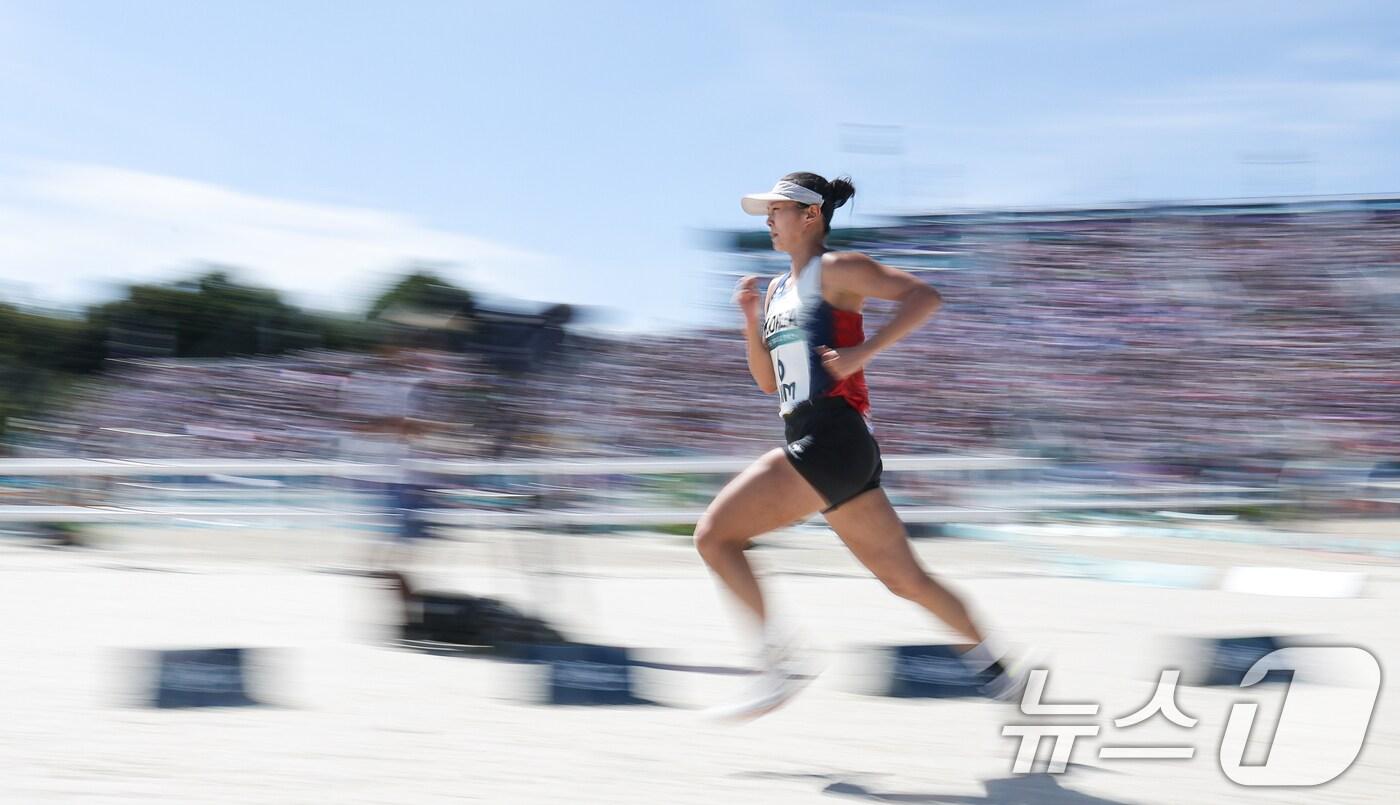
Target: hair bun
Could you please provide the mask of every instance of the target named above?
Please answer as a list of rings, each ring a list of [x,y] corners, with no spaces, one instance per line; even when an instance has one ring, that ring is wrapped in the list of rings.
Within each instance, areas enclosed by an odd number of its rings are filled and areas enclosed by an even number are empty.
[[[831,199],[834,207],[838,208],[844,205],[850,198],[854,196],[856,189],[849,176],[843,176],[832,180],[830,184]]]

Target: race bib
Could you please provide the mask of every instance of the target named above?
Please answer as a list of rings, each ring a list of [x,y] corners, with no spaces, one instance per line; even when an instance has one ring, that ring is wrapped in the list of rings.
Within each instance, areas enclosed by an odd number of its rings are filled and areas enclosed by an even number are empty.
[[[809,350],[803,332],[796,327],[779,331],[767,339],[777,381],[781,412],[787,413],[800,401],[807,399],[810,394],[810,370],[808,354]]]

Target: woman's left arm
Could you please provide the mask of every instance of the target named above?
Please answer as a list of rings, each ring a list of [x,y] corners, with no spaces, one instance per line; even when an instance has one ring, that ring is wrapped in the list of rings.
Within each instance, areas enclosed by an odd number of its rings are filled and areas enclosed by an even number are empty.
[[[863,369],[877,353],[905,337],[939,309],[943,300],[936,290],[909,273],[883,265],[860,253],[846,252],[829,254],[823,268],[823,287],[834,296],[846,295],[887,300],[898,303],[895,315],[886,325],[859,345],[835,350],[826,345],[818,347],[825,369],[839,380]]]

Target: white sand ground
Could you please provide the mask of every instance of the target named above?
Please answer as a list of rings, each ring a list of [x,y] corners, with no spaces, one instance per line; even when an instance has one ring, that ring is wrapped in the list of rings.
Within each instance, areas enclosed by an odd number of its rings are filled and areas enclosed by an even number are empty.
[[[1200,724],[1188,731],[1157,720],[1120,732],[1110,722],[1147,702],[1159,670],[1183,660],[1170,637],[1198,634],[1297,633],[1368,647],[1386,670],[1400,667],[1400,562],[1358,556],[1165,539],[1110,543],[1068,538],[1041,548],[962,540],[920,541],[919,550],[1002,634],[1045,651],[1053,700],[1101,702],[1101,738],[1078,742],[1069,774],[1013,776],[1014,741],[1001,735],[1002,724],[1032,722],[1011,706],[979,701],[896,700],[849,692],[863,645],[942,641],[949,635],[867,577],[824,531],[793,530],[753,554],[767,572],[776,606],[801,622],[832,669],[790,707],[739,728],[706,722],[697,709],[738,695],[746,678],[660,671],[641,672],[640,692],[670,707],[558,708],[518,699],[527,669],[499,661],[418,653],[384,646],[389,599],[365,578],[324,571],[360,562],[363,534],[245,528],[113,529],[100,532],[98,549],[45,550],[11,539],[0,548],[0,803],[188,803],[806,803],[829,802],[984,803],[1389,803],[1400,794],[1400,702],[1385,686],[1361,757],[1340,779],[1316,789],[1248,789],[1227,781],[1215,757],[1228,708],[1243,691],[1182,687],[1176,700]],[[514,535],[470,535],[435,546],[418,559],[432,586],[499,595],[542,608],[577,638],[650,649],[649,656],[680,664],[732,666],[748,661],[734,619],[684,539],[652,535],[543,538]],[[1052,556],[1064,554],[1211,566],[1268,565],[1363,571],[1367,579],[1360,598],[1320,599],[1153,587],[1057,576]],[[139,706],[148,681],[131,648],[245,646],[278,648],[254,682],[269,707],[165,711]],[[1096,748],[1102,744],[1186,743],[1198,747],[1190,761],[1099,761]],[[1312,733],[1322,747],[1340,727],[1323,722]],[[520,572],[545,567],[568,575]]]

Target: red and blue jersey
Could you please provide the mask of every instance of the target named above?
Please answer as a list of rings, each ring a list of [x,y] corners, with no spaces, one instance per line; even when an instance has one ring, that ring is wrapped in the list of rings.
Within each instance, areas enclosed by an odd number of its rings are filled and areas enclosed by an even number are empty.
[[[825,370],[816,348],[823,345],[838,350],[864,343],[863,321],[861,313],[836,309],[821,296],[821,278],[822,261],[819,255],[809,262],[794,280],[791,271],[773,282],[779,283],[771,296],[765,312],[763,336],[773,362],[775,375],[777,379],[781,413],[788,414],[799,402],[828,397],[843,398],[867,419],[870,407],[864,373],[858,372],[838,381]]]

